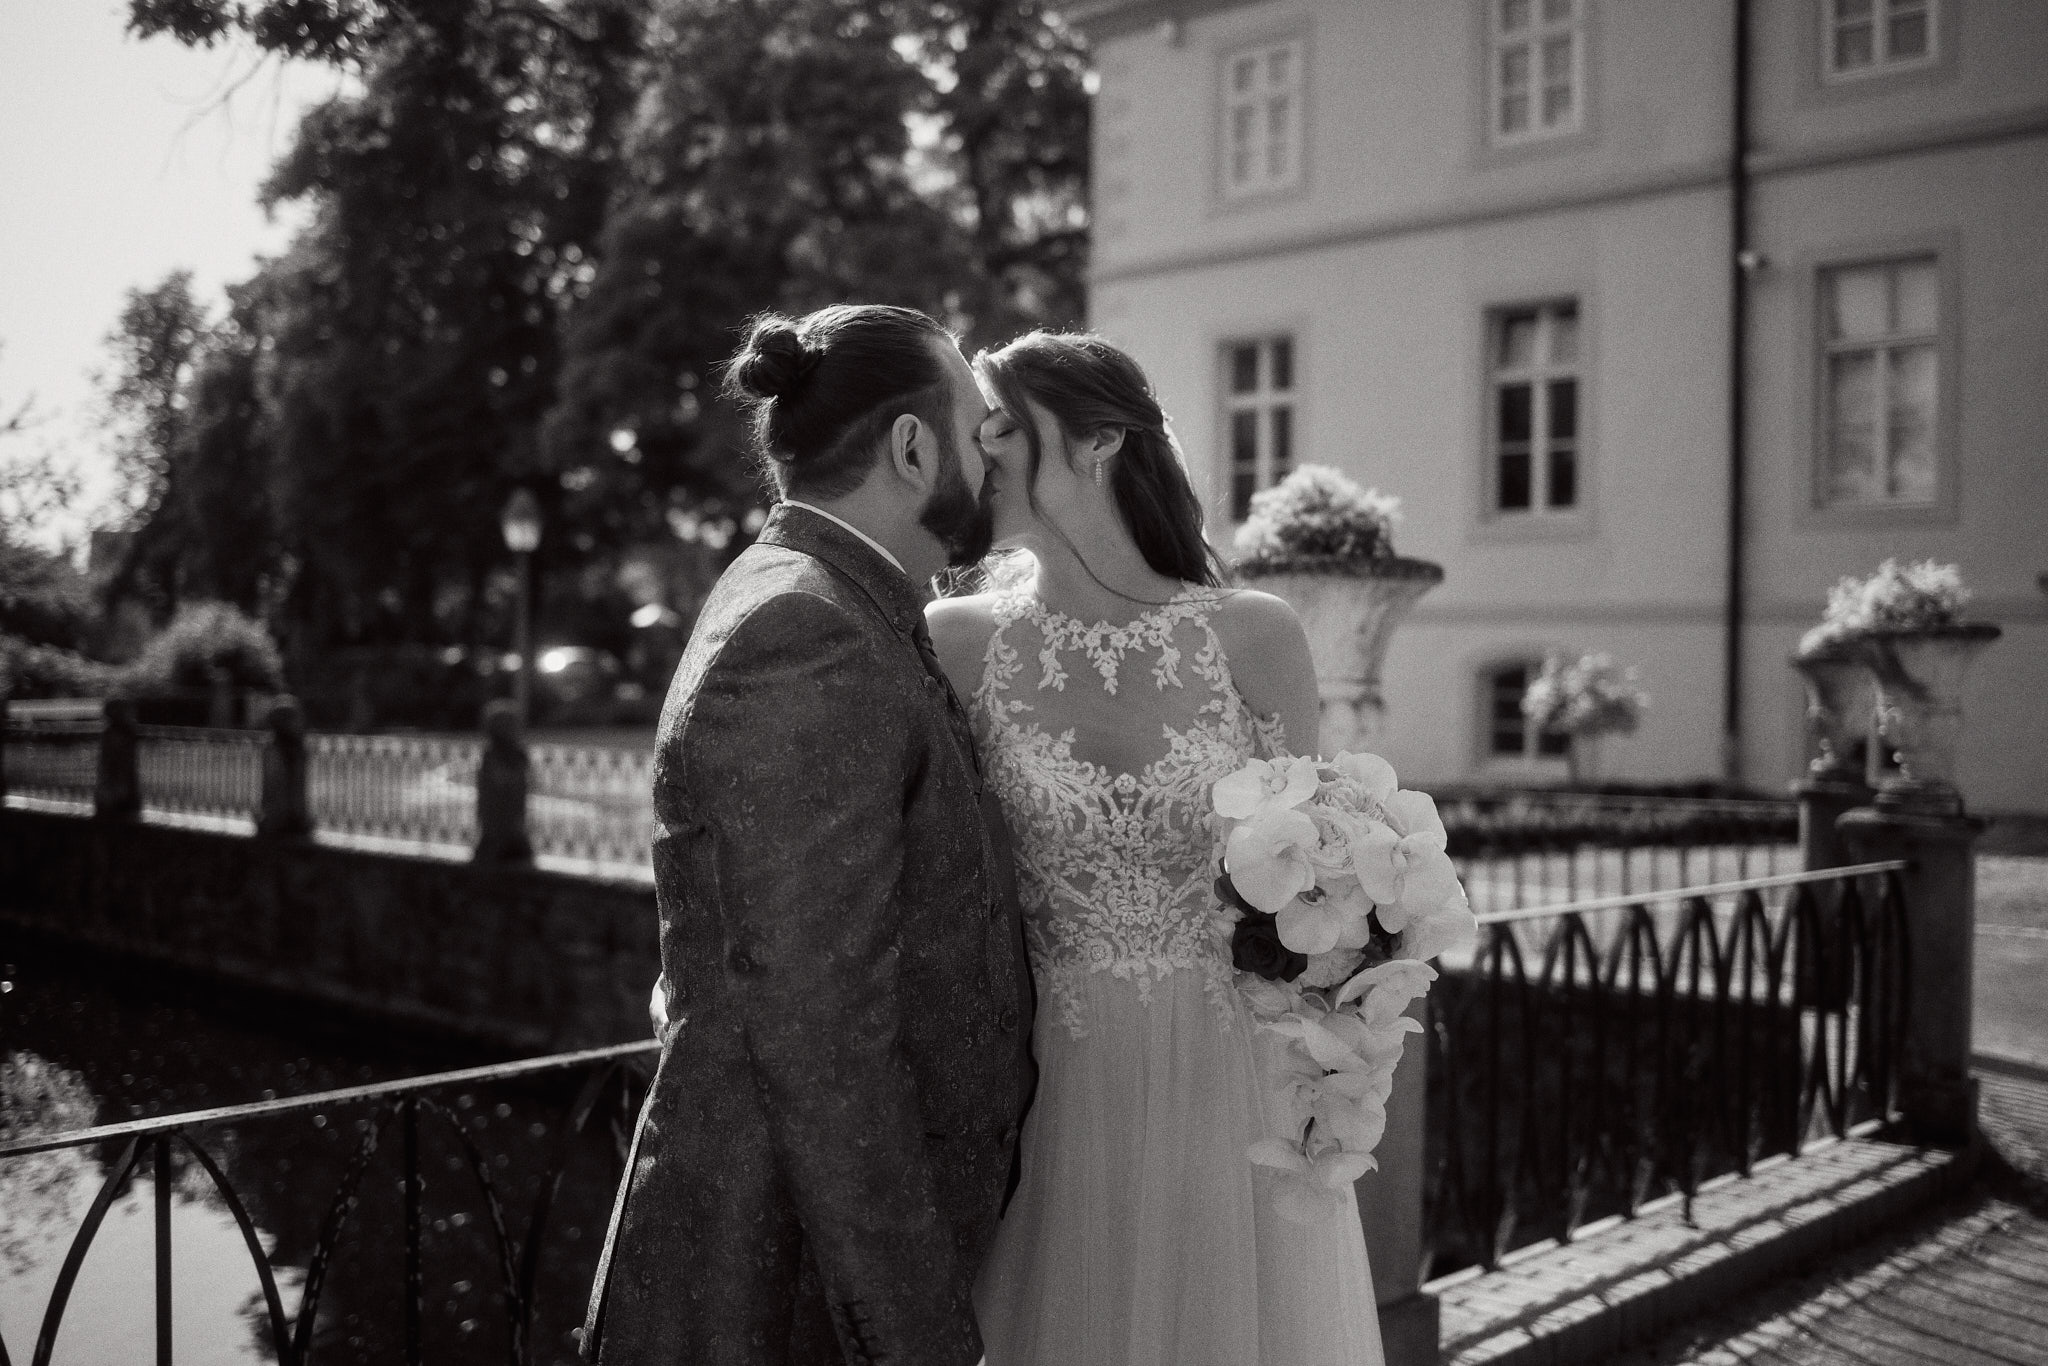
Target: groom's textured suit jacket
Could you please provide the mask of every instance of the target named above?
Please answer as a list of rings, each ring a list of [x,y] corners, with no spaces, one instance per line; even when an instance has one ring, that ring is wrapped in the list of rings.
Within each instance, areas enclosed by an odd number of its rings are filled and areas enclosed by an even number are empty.
[[[654,869],[671,1027],[644,1107],[597,1275],[583,1349],[609,1366],[806,1366],[844,1361],[971,1366],[982,1353],[967,1294],[1003,1207],[1031,1079],[1029,982],[1003,830],[977,771],[967,725],[923,637],[921,603],[909,580],[856,536],[805,509],[781,506],[707,599],[666,700],[656,744]]]

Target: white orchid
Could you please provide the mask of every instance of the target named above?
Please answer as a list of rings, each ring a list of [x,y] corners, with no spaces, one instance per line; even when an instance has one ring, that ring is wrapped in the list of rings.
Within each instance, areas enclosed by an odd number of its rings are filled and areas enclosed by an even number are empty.
[[[1343,1213],[1347,1206],[1345,1190],[1367,1172],[1376,1169],[1376,1160],[1366,1153],[1352,1152],[1333,1145],[1310,1158],[1297,1146],[1275,1138],[1256,1142],[1248,1149],[1251,1162],[1274,1173],[1274,1206],[1283,1217],[1298,1224],[1318,1224]]]
[[[1375,906],[1354,878],[1346,877],[1341,881],[1312,886],[1276,913],[1276,926],[1282,943],[1290,949],[1312,957],[1339,949],[1360,949],[1370,942],[1370,918]]]
[[[1230,832],[1225,845],[1225,868],[1239,895],[1263,913],[1276,914],[1314,886],[1314,873],[1308,853],[1320,840],[1315,823],[1304,813],[1287,807],[1271,804],[1257,808]]]
[[[1218,815],[1230,820],[1246,820],[1265,809],[1295,809],[1315,796],[1318,785],[1317,765],[1312,757],[1285,756],[1271,761],[1253,759],[1242,768],[1217,781],[1212,790],[1212,803]]]

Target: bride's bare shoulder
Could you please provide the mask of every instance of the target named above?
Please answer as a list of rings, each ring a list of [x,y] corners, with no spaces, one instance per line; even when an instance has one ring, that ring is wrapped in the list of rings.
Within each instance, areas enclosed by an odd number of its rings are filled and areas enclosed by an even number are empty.
[[[1232,589],[1225,592],[1211,618],[1226,649],[1234,656],[1273,647],[1286,647],[1299,640],[1305,649],[1305,635],[1294,609],[1277,595],[1254,589]]]
[[[1316,676],[1306,634],[1293,608],[1278,596],[1254,589],[1229,590],[1210,618],[1228,660],[1232,679],[1246,704],[1258,715],[1280,717],[1297,752],[1314,752],[1318,708]]]
[[[936,599],[925,607],[926,622],[937,654],[957,690],[970,689],[977,680],[982,658],[995,627],[994,594],[981,594]]]

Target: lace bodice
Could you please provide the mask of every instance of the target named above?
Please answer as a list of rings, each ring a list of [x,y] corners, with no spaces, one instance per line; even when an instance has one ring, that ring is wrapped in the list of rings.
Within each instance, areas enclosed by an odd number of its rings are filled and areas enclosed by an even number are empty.
[[[1278,719],[1256,717],[1236,689],[1224,648],[1209,618],[1223,594],[1193,585],[1127,625],[1085,624],[1049,609],[1023,588],[993,598],[994,625],[971,708],[984,763],[1013,831],[1028,944],[1045,1001],[1076,1036],[1086,1031],[1079,991],[1084,973],[1108,973],[1133,984],[1142,998],[1168,973],[1196,972],[1224,1017],[1232,1008],[1229,964],[1211,922],[1211,785],[1253,756],[1268,757],[1283,748]]]

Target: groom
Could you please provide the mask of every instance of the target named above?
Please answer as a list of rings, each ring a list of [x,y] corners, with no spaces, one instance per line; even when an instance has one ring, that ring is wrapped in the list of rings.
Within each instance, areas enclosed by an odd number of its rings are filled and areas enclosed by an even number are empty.
[[[944,566],[980,559],[991,537],[975,428],[988,411],[954,340],[921,312],[877,306],[835,306],[796,321],[764,317],[728,370],[728,392],[752,409],[755,443],[783,501],[708,597],[668,694],[656,743],[654,861],[667,1015],[662,1055],[642,1111],[593,1289],[583,1351],[608,1366],[824,1366],[841,1362],[971,1366],[983,1355],[968,1293],[1007,1196],[1030,1079],[1030,985],[1000,821],[989,817],[967,723],[924,634],[921,585]]]

